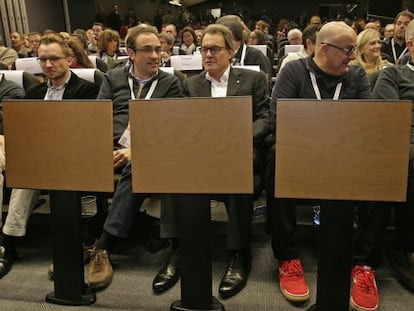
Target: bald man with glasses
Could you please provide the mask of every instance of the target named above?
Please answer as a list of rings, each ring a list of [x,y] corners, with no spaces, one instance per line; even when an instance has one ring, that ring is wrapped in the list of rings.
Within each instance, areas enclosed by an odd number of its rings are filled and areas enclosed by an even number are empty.
[[[324,25],[320,30],[316,40],[315,53],[308,57],[288,62],[278,77],[272,93],[271,106],[275,111],[278,98],[301,98],[322,100],[327,99],[333,100],[352,99],[372,99],[370,84],[363,69],[349,64],[355,57],[356,35],[352,28],[342,22],[331,22]],[[278,266],[280,290],[287,300],[296,302],[307,300],[310,296],[299,254],[295,236],[296,218],[296,208],[294,200],[274,198],[274,191],[275,153],[272,149],[267,164],[267,204],[271,227],[273,253],[278,262]],[[350,303],[351,308],[355,310],[377,310],[379,302],[378,290],[376,285],[374,268],[378,263],[379,258],[376,254],[381,237],[372,238],[378,234],[383,234],[384,217],[375,217],[388,211],[384,206],[369,208],[369,216],[366,223],[362,224],[358,236],[355,241],[353,262],[347,258],[335,258],[330,262],[320,261],[318,267],[319,273],[325,273],[330,266],[339,265],[343,267],[349,266],[349,271],[344,271],[343,282],[332,284],[332,297],[339,297],[349,290],[349,273],[352,280]],[[346,237],[352,225],[353,219],[353,205],[345,201],[321,201],[321,222],[334,238]],[[346,245],[338,245],[341,249],[345,249]],[[341,301],[342,306],[349,301]],[[329,254],[335,251],[330,249]]]

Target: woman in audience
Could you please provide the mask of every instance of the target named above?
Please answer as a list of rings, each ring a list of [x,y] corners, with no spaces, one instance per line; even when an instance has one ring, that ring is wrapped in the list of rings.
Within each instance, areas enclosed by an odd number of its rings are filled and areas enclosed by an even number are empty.
[[[101,34],[99,38],[98,43],[99,56],[107,65],[108,69],[112,68],[114,64],[117,59],[121,54],[119,50],[120,42],[120,37],[117,31],[110,29],[105,29]]]
[[[266,45],[267,43],[266,44],[265,34],[260,30],[254,30],[250,32],[248,44],[251,45]]]
[[[187,55],[192,55],[196,50],[196,44],[197,40],[196,35],[194,31],[191,27],[184,27],[181,34],[182,43],[181,48]]]
[[[356,59],[349,63],[364,68],[367,75],[371,82],[372,89],[380,70],[392,64],[386,60],[381,58],[381,43],[380,34],[377,30],[371,29],[366,29],[358,34],[357,38],[356,55]]]
[[[79,43],[72,40],[68,42],[68,45],[71,50],[72,61],[71,68],[94,68],[93,64],[92,63],[88,57],[84,49]]]

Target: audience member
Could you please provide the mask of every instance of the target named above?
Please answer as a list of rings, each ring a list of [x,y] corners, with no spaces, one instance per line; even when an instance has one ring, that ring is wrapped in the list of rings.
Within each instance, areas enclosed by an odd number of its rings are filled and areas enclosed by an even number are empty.
[[[173,36],[168,33],[164,32],[159,34],[159,38],[161,46],[161,55],[160,53],[161,59],[161,67],[171,67],[171,64],[170,57],[172,54],[173,47],[174,43],[174,39]]]
[[[202,37],[201,52],[205,71],[198,75],[184,80],[184,95],[191,97],[253,96],[253,114],[252,118],[254,131],[253,144],[256,148],[261,148],[264,138],[270,134],[269,119],[269,104],[268,89],[265,75],[260,72],[234,68],[230,66],[234,51],[234,44],[231,33],[228,28],[220,24],[210,25],[206,28]],[[221,200],[225,202],[228,217],[226,247],[229,252],[230,258],[228,266],[219,286],[219,293],[222,298],[230,298],[242,290],[246,284],[251,267],[250,238],[253,196],[242,194],[227,194],[218,196],[212,195],[206,195],[211,199]],[[180,242],[173,244],[173,250],[153,281],[153,288],[156,293],[162,292],[174,285],[178,279],[179,267],[178,247]],[[170,195],[166,201],[166,210],[173,211],[179,208],[180,195]],[[173,224],[168,224],[164,232],[170,231],[163,237],[177,238],[177,232]],[[255,158],[253,163],[256,169],[259,159]],[[199,196],[186,195],[196,201]]]
[[[15,62],[18,57],[18,55],[16,51],[14,49],[10,48],[9,48],[4,45],[3,39],[0,35],[0,62],[6,65],[10,69]]]
[[[274,107],[278,98],[283,98],[338,99],[359,99],[371,98],[370,85],[363,69],[355,66],[349,66],[349,62],[355,59],[356,35],[352,28],[341,22],[330,22],[321,27],[317,37],[314,55],[287,63],[277,79],[272,96],[271,102]],[[309,289],[306,283],[295,236],[296,216],[295,202],[290,199],[274,198],[274,184],[275,160],[274,147],[272,147],[268,157],[266,170],[267,176],[266,188],[268,212],[272,237],[272,247],[275,258],[279,261],[278,265],[280,289],[285,298],[290,301],[306,301],[309,297]],[[325,221],[331,230],[332,236],[341,236],[343,230],[352,224],[352,217],[348,217],[352,210],[352,205],[343,201],[327,201],[321,202],[321,221]],[[368,299],[373,311],[378,303],[378,292],[371,286],[368,298],[362,294],[355,294],[356,289],[364,287],[368,278],[370,284],[375,285],[375,274],[370,270],[366,270],[360,260],[352,272],[352,297],[354,304],[363,305]],[[336,288],[333,283],[332,294],[336,295],[342,287]],[[337,258],[341,264],[348,264],[347,258]],[[344,282],[349,282],[345,278]]]
[[[25,46],[24,36],[20,33],[16,31],[17,32],[13,32],[10,34],[11,44],[12,48],[17,52],[19,57],[27,57],[30,50],[30,49]]]
[[[41,38],[40,33],[36,32],[31,32],[28,34],[29,46],[31,51],[28,53],[28,57],[37,57],[38,55],[38,51],[40,39]]]
[[[270,26],[266,21],[262,20],[258,20],[255,25],[255,30],[259,30],[263,32],[265,37],[265,41],[271,41],[273,46],[274,43],[274,38],[269,34]],[[273,48],[275,47],[271,47]]]
[[[181,39],[182,43],[181,48],[185,53],[187,55],[191,55],[195,52],[197,47],[196,42],[196,36],[194,30],[190,27],[184,27],[181,32]]]
[[[259,65],[260,69],[267,75],[269,84],[270,85],[272,74],[272,70],[271,65],[268,58],[260,51],[252,47],[246,45],[243,40],[243,29],[240,17],[233,15],[227,15],[218,19],[215,23],[223,25],[229,28],[233,35],[234,45],[234,53],[232,61],[232,65]]]
[[[414,241],[413,237],[414,221],[414,210],[413,206],[414,196],[414,127],[412,123],[411,129],[410,148],[408,177],[407,196],[407,202],[396,204],[395,213],[396,239],[396,249],[390,258],[391,263],[396,272],[401,283],[414,292]],[[404,65],[391,66],[382,70],[375,85],[373,92],[374,98],[392,100],[408,100],[412,101],[414,97],[414,63],[411,61]],[[405,40],[411,59],[414,59],[414,21],[411,21],[406,28],[405,33]]]
[[[99,56],[107,65],[108,69],[111,69],[117,59],[121,54],[120,50],[119,52],[120,38],[118,32],[111,29],[105,29],[100,35],[98,42],[98,48]]]
[[[387,60],[383,60],[381,56],[381,44],[380,35],[377,30],[368,28],[358,34],[357,38],[356,55],[356,59],[350,62],[350,64],[359,66],[363,68],[368,76],[377,75],[379,71],[390,64]]]
[[[395,19],[394,35],[388,42],[384,42],[381,49],[381,52],[387,54],[389,58],[392,63],[398,64],[403,55],[407,52],[407,49],[405,39],[405,30],[410,21],[414,19],[414,14],[408,11],[403,11],[398,13]]]
[[[69,33],[64,31],[63,31],[58,34],[67,42],[69,42],[71,38]]]
[[[302,38],[303,34],[302,33],[299,29],[295,28],[294,28],[290,30],[289,31],[287,35],[287,39],[288,37],[289,44],[294,45],[298,45],[302,44]]]
[[[34,86],[28,89],[26,93],[26,98],[31,99],[58,100],[67,99],[95,99],[99,89],[91,82],[81,79],[69,70],[72,61],[71,52],[66,42],[58,35],[51,34],[41,37],[38,52],[38,59],[43,72],[47,78],[46,82]],[[0,260],[3,264],[0,267],[0,278],[5,276],[10,270],[16,258],[16,239],[25,235],[27,222],[33,208],[39,195],[40,190],[20,189],[13,189],[9,205],[8,214],[0,236],[0,244],[3,250],[0,256]]]
[[[306,57],[311,55],[314,51],[315,47],[316,39],[317,34],[321,26],[318,24],[310,24],[304,29],[303,34],[302,41],[303,39],[303,46],[298,52],[294,53],[290,53],[283,58],[279,67],[279,71],[278,72],[280,73],[285,64],[293,60]]]
[[[25,94],[24,89],[15,83],[11,81],[6,80],[3,74],[0,74],[0,105],[2,101],[6,99],[19,99],[24,98]],[[3,197],[4,177],[2,172],[5,170],[5,156],[4,143],[3,124],[3,120],[2,111],[0,113],[0,227],[2,227],[2,209]],[[10,260],[13,261],[15,256],[12,252],[9,255],[9,250],[2,245],[0,235],[0,279],[8,272],[11,267],[8,261]]]
[[[88,39],[89,37],[89,42],[88,47],[89,51],[93,53],[97,52],[98,50],[97,41],[98,43],[101,34],[104,30],[105,28],[103,24],[98,22],[94,22],[92,26],[93,37],[92,38],[89,34]],[[87,34],[88,36],[88,31],[87,30]]]
[[[386,24],[384,28],[384,32],[383,41],[385,42],[389,42],[392,38],[394,35],[394,24],[392,23],[390,24]]]
[[[125,25],[129,28],[130,28],[139,24],[139,20],[135,13],[134,9],[132,8],[128,8],[127,14],[125,15],[124,20],[124,25]]]
[[[177,34],[177,29],[175,25],[173,24],[164,24],[162,28],[162,32],[164,32],[168,33],[173,36],[174,40],[174,45],[179,47],[182,42],[178,41]]]
[[[94,68],[94,66],[88,57],[83,47],[77,42],[71,40],[68,43],[69,48],[71,53],[72,61],[70,65],[70,68]]]
[[[131,174],[131,155],[129,133],[129,117],[128,108],[130,99],[142,99],[176,97],[181,97],[182,93],[179,80],[174,76],[159,70],[159,62],[161,47],[156,27],[142,24],[133,28],[127,39],[128,54],[131,61],[131,66],[115,68],[107,72],[98,95],[98,99],[109,99],[113,100],[114,138],[114,144],[115,148],[113,161],[115,169],[122,169],[121,177],[117,186],[108,215],[104,224],[103,232],[94,246],[89,263],[88,276],[89,285],[95,289],[107,287],[111,283],[113,275],[113,269],[109,258],[109,254],[118,241],[128,236],[133,225],[134,216],[148,195],[132,193]]]
[[[321,25],[322,23],[322,21],[319,15],[314,15],[310,18],[309,25],[317,24],[315,25]]]
[[[195,30],[196,38],[196,44],[197,46],[201,46],[201,38],[203,33],[203,29],[197,29]]]
[[[109,15],[108,13],[107,22],[107,26],[113,30],[119,32],[121,27],[122,23],[120,15],[119,8],[118,4],[113,4],[112,6],[112,10]]]
[[[364,30],[361,26],[357,21],[353,21],[351,25],[351,27],[355,32],[357,35],[362,31]]]

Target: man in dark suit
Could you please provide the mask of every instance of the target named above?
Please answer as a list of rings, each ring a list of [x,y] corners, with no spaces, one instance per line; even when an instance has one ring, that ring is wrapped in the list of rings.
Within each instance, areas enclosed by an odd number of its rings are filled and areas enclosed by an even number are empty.
[[[248,46],[244,43],[245,41],[243,35],[243,23],[239,16],[233,15],[225,15],[217,20],[217,24],[223,25],[229,28],[232,33],[234,40],[234,54],[232,60],[232,65],[258,65],[263,72],[267,75],[268,79],[269,85],[271,84],[272,72],[272,66],[268,58],[260,51],[254,47]]]
[[[268,89],[265,75],[261,72],[257,72],[245,69],[231,68],[230,64],[233,57],[234,49],[232,34],[226,26],[216,24],[208,26],[205,30],[202,38],[201,51],[205,71],[184,81],[184,95],[191,97],[215,97],[238,96],[252,96],[253,108],[253,140],[255,152],[254,162],[256,169],[259,164],[257,153],[262,147],[264,140],[270,132],[269,115],[269,102]],[[247,194],[225,194],[218,198],[225,202],[228,215],[227,234],[226,246],[230,253],[230,260],[226,271],[219,286],[219,293],[222,298],[229,298],[241,291],[246,284],[251,265],[251,257],[249,245],[251,226],[253,195]],[[177,250],[174,250],[167,263],[160,271],[154,280],[153,287],[156,292],[160,292],[170,287],[171,283],[163,282],[173,269],[177,262]],[[172,196],[167,204],[169,209],[177,207],[176,196]],[[217,196],[211,194],[210,199],[217,199]]]
[[[43,72],[47,78],[46,82],[32,86],[26,91],[26,98],[33,99],[55,100],[70,99],[95,99],[98,92],[98,88],[94,83],[81,79],[69,70],[70,66],[72,62],[71,51],[66,42],[58,36],[50,34],[41,38],[38,53],[38,59]],[[25,235],[26,231],[26,224],[39,195],[40,191],[28,189],[13,189],[9,206],[7,217],[0,236],[0,278],[4,277],[10,270],[16,257],[16,239]]]

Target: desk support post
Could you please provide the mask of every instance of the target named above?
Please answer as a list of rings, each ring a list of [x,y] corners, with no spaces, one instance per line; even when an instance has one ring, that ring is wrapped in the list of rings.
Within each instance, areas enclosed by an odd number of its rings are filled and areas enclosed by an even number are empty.
[[[53,253],[54,275],[54,283],[55,291],[46,296],[46,301],[52,303],[60,305],[88,305],[92,304],[96,301],[96,297],[95,293],[90,291],[89,287],[84,282],[84,269],[83,258],[82,235],[81,201],[79,192],[73,191],[51,191],[50,196],[51,204],[51,223],[53,235]]]

